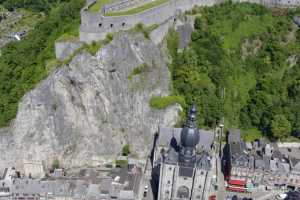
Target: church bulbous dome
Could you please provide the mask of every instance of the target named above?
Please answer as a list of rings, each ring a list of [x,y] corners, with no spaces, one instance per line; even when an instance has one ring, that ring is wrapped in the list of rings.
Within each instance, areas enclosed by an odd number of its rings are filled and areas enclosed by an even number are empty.
[[[182,147],[189,147],[194,148],[199,142],[199,131],[196,125],[195,126],[196,116],[197,110],[195,105],[193,104],[189,110],[188,119],[182,130],[181,135],[181,143]]]
[[[196,147],[196,146],[199,142],[199,130],[196,128],[191,128],[186,126],[182,129],[181,138],[181,145],[184,147]]]

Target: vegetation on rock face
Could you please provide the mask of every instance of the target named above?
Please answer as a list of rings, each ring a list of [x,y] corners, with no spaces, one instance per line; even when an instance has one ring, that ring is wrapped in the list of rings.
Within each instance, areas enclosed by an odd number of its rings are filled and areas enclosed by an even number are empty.
[[[151,31],[155,30],[158,26],[157,24],[154,24],[150,26],[145,26],[144,24],[140,23],[138,23],[138,25],[137,23],[133,29],[131,29],[132,32],[141,33],[143,34],[145,38],[149,39],[150,36],[149,35]]]
[[[122,168],[127,166],[128,164],[128,160],[116,160],[116,167],[118,167]]]
[[[58,3],[51,4],[51,8],[45,17],[28,35],[25,39],[19,42],[13,42],[3,47],[0,62],[0,126],[6,126],[12,118],[16,115],[18,103],[22,96],[36,85],[40,81],[47,76],[49,72],[46,67],[48,62],[55,58],[54,44],[55,40],[65,33],[69,32],[73,33],[78,30],[80,22],[80,10],[83,6],[85,2],[84,0],[69,0]],[[38,1],[32,1],[33,4]],[[18,1],[10,1],[14,3]]]
[[[132,80],[133,77],[142,73],[145,73],[149,72],[149,66],[145,63],[133,69],[132,71],[128,76],[128,80]]]
[[[164,109],[171,105],[174,105],[176,103],[180,104],[183,107],[185,107],[185,101],[183,97],[181,96],[164,96],[166,97],[153,96],[150,100],[150,105],[152,108],[159,109]]]
[[[122,155],[124,156],[128,156],[130,153],[130,146],[131,145],[127,144],[123,146],[122,151]]]
[[[257,139],[262,134],[275,138],[284,138],[291,135],[300,133],[300,62],[299,58],[300,50],[300,31],[293,25],[292,18],[295,14],[300,14],[300,10],[270,10],[260,5],[247,3],[237,4],[229,2],[212,7],[200,8],[193,13],[200,13],[195,22],[195,30],[192,34],[190,46],[182,52],[177,52],[178,40],[178,35],[173,31],[167,39],[168,47],[173,60],[170,67],[173,81],[173,95],[183,95],[188,105],[195,101],[199,108],[198,125],[214,127],[224,118],[226,127],[239,127],[245,130],[245,137],[249,140]]]

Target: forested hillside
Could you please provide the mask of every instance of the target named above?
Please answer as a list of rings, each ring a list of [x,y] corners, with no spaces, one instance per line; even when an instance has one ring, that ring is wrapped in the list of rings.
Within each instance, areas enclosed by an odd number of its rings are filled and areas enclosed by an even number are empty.
[[[300,31],[293,23],[292,18],[296,13],[300,14],[299,10],[270,10],[258,5],[245,3],[241,4],[233,4],[229,2],[225,4],[208,8],[197,8],[188,14],[198,14],[195,23],[195,30],[192,35],[190,47],[181,53],[177,53],[177,34],[172,32],[168,39],[168,46],[171,51],[173,62],[170,67],[172,72],[173,82],[173,92],[176,96],[180,95],[184,97],[187,103],[196,102],[200,108],[199,119],[199,125],[213,127],[221,121],[224,115],[226,127],[239,127],[245,130],[245,137],[250,140],[265,134],[271,138],[282,139],[293,134],[297,135],[300,130],[300,63],[299,59],[300,47]]]
[[[46,12],[50,11],[51,7],[55,5],[53,4],[57,4],[65,1],[55,0],[0,0],[0,4],[1,4],[7,9],[11,11],[15,9],[20,8],[30,9],[36,11],[42,12]]]
[[[80,10],[83,6],[86,0],[67,0],[63,1],[55,0],[34,0],[30,1],[16,0],[0,0],[6,8],[10,9],[17,8],[21,8],[30,9],[36,12],[44,12],[46,15],[44,19],[31,31],[25,39],[19,42],[13,42],[5,46],[2,50],[2,54],[0,58],[0,126],[6,126],[16,115],[18,103],[23,95],[32,88],[40,81],[47,76],[52,69],[55,60],[54,43],[56,39],[65,33],[77,34],[80,22]]]

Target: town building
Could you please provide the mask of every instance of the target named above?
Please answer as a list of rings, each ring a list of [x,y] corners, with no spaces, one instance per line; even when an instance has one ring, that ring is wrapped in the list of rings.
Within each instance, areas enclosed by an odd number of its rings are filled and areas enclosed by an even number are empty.
[[[64,176],[62,170],[56,170],[50,178],[36,179],[26,177],[22,178],[10,175],[13,170],[6,170],[5,178],[0,180],[0,200],[76,200],[109,200],[113,199],[122,200],[134,200],[138,199],[138,195],[141,176],[141,169],[135,166],[128,165],[130,166],[123,168],[113,168],[107,171],[100,171],[96,169],[82,169],[77,176],[72,176],[68,177]]]
[[[251,143],[245,143],[241,138],[240,130],[236,129],[231,129],[229,132],[227,145],[228,149],[225,154],[225,158],[227,161],[225,165],[226,171],[225,169],[228,185],[227,190],[238,192],[251,192],[256,188],[261,187],[267,189],[289,189],[296,190],[300,189],[300,152],[299,147],[295,148],[291,148],[283,147],[275,143],[267,143],[263,140],[258,140]]]
[[[213,175],[212,168],[213,163],[211,153],[214,136],[212,131],[199,130],[196,125],[196,108],[194,105],[189,109],[188,118],[183,128],[160,128],[156,141],[153,158],[154,164],[154,177],[158,177],[158,199],[162,200],[185,199],[202,200],[207,199],[212,188],[212,179]]]

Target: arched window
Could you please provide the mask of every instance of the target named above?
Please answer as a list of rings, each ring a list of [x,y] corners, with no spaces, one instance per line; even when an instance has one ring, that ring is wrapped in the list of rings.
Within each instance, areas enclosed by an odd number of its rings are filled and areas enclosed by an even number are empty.
[[[189,198],[189,191],[188,187],[184,186],[182,186],[178,188],[177,195],[178,198]]]
[[[125,22],[123,22],[122,25],[123,28],[125,26]]]
[[[101,27],[102,27],[102,23],[99,23],[98,26]]]
[[[113,26],[113,24],[110,24],[111,29]]]

